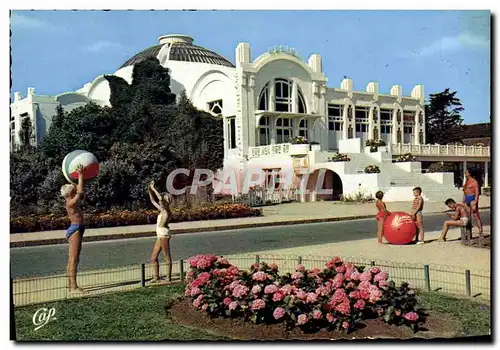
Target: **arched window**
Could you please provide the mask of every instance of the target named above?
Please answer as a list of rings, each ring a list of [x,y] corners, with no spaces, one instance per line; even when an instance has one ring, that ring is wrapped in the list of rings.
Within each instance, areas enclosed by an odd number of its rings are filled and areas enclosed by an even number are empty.
[[[261,117],[259,123],[259,144],[260,146],[269,145],[270,143],[270,118],[268,117]]]
[[[293,134],[292,119],[288,118],[278,118],[276,121],[276,128],[277,138],[276,142],[279,143],[284,143],[289,142],[289,139],[293,137]]]
[[[308,139],[308,120],[306,119],[301,119],[299,125],[299,136],[302,136]]]
[[[279,79],[275,79],[275,92],[274,90],[275,98],[275,112],[292,112],[292,95],[293,85],[291,81],[281,78],[277,78]],[[258,110],[262,110],[266,111],[269,110],[270,97],[269,86],[268,82],[262,89],[259,96],[258,105]],[[297,107],[296,109],[298,113],[307,113],[306,103],[302,92],[298,88],[297,95]]]
[[[268,89],[269,84],[267,83],[262,90],[260,94],[259,99],[258,110],[268,110],[269,104],[269,87]]]
[[[303,114],[307,113],[306,110],[306,106],[304,98],[299,88],[298,90],[298,99],[297,104],[298,102],[298,107],[297,109],[298,113],[303,113]]]
[[[291,105],[292,107],[292,83],[285,79],[275,79],[275,110],[278,112],[291,112],[292,110]]]

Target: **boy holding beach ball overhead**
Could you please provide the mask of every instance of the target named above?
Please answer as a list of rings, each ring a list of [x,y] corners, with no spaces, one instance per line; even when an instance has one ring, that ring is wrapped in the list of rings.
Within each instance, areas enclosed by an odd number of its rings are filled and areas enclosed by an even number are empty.
[[[156,229],[157,239],[153,248],[153,251],[149,262],[153,264],[154,270],[154,275],[152,283],[156,283],[160,281],[159,272],[159,263],[158,258],[162,249],[166,258],[167,266],[167,278],[168,282],[171,282],[172,260],[170,250],[170,240],[171,236],[169,228],[169,224],[172,216],[170,205],[172,201],[171,195],[167,193],[161,194],[158,192],[154,186],[154,181],[151,181],[148,187],[148,193],[152,204],[160,211],[157,218],[157,224]]]
[[[70,219],[70,225],[66,231],[66,238],[69,244],[69,249],[67,269],[69,293],[81,293],[85,292],[77,286],[77,270],[82,244],[82,238],[85,231],[84,220],[84,216],[82,211],[78,206],[84,195],[84,167],[80,164],[76,169],[78,173],[78,183],[76,186],[73,184],[66,184],[61,187],[61,195],[65,200],[65,205],[67,213]]]

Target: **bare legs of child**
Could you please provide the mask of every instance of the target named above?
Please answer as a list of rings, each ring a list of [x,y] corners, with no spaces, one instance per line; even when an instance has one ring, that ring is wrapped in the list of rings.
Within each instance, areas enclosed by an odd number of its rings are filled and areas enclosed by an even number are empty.
[[[383,239],[383,230],[385,219],[386,218],[379,218],[381,217],[377,218],[377,234],[378,244],[383,244],[382,237]]]
[[[149,262],[153,264],[154,274],[152,282],[154,283],[160,281],[159,267],[159,263],[158,259],[161,251],[163,250],[167,264],[167,281],[171,283],[172,267],[172,261],[170,249],[170,237],[161,237],[163,238],[158,238],[156,242]]]
[[[424,238],[423,222],[423,218],[421,213],[417,214],[416,215],[416,225],[418,232],[418,240],[417,244],[423,244],[425,243]]]
[[[443,226],[441,234],[437,241],[440,242],[445,242],[446,240],[446,236],[450,227],[462,227],[467,225],[461,220],[448,220],[443,223]]]

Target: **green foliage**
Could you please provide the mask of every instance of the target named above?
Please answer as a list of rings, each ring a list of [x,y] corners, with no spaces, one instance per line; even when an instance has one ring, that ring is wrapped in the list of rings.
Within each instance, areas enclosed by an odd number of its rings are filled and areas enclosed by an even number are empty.
[[[105,76],[111,91],[110,102],[112,107],[104,107],[91,103],[68,112],[58,107],[50,128],[43,141],[40,149],[13,156],[11,172],[11,193],[14,215],[33,211],[33,206],[44,212],[60,212],[62,201],[58,195],[60,187],[65,181],[61,174],[60,165],[66,154],[77,149],[82,149],[93,153],[101,163],[100,176],[86,185],[86,196],[82,208],[102,211],[114,208],[136,209],[150,206],[147,185],[152,179],[158,182],[161,191],[165,191],[165,181],[169,173],[177,167],[192,169],[203,168],[215,171],[223,166],[224,141],[222,120],[195,108],[184,92],[178,101],[170,89],[170,78],[168,69],[162,67],[157,59],[151,59],[135,64],[131,84],[116,76]],[[183,184],[189,184],[190,178],[186,178]]]
[[[432,173],[437,172],[453,172],[456,170],[456,166],[454,163],[436,162],[430,165],[428,169],[428,172]]]
[[[460,114],[464,109],[459,98],[456,97],[457,91],[451,92],[450,91],[449,87],[442,92],[435,94],[430,94],[430,102],[425,106],[426,120],[426,141],[430,144],[446,144],[452,142],[457,141],[457,135],[449,132],[451,128],[461,124],[463,120]]]
[[[33,123],[30,118],[26,117],[22,119],[19,133],[20,147],[20,148],[25,150],[32,147],[34,143],[35,139],[35,137]]]

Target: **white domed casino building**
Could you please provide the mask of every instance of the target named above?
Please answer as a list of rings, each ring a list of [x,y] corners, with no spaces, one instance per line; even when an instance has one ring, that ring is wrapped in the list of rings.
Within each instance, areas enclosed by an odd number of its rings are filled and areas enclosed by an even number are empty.
[[[237,44],[234,63],[212,51],[194,44],[193,38],[185,35],[166,35],[159,38],[159,43],[137,54],[125,62],[114,74],[131,83],[134,64],[154,56],[171,71],[171,91],[177,95],[184,89],[195,106],[224,119],[225,169],[235,170],[240,192],[249,169],[263,170],[262,184],[271,189],[265,195],[270,199],[278,202],[284,197],[288,197],[301,182],[310,191],[309,195],[299,195],[301,200],[335,199],[341,195],[374,194],[378,189],[386,192],[385,201],[409,200],[413,198],[412,187],[422,186],[425,199],[441,201],[449,197],[460,198],[461,192],[454,185],[454,175],[450,173],[422,173],[420,161],[473,162],[489,162],[490,147],[425,145],[424,87],[418,84],[413,87],[409,96],[403,96],[401,86],[395,84],[387,94],[379,91],[378,83],[370,82],[364,91],[354,91],[352,79],[344,78],[339,87],[327,87],[328,80],[322,69],[322,57],[313,53],[305,63],[293,49],[275,48],[252,59],[250,45],[246,43]],[[19,142],[18,132],[23,118],[31,118],[36,131],[36,143],[40,142],[48,129],[57,104],[69,110],[91,101],[103,105],[109,105],[110,87],[104,76],[99,76],[79,90],[54,96],[36,95],[33,88],[28,88],[28,96],[24,99],[18,91],[11,106],[11,146]],[[394,156],[411,152],[420,162],[392,163]],[[380,139],[388,144],[374,152],[365,147],[365,140]],[[334,162],[329,160],[338,152],[349,155],[351,162]],[[290,144],[289,139],[300,135],[316,144]],[[320,187],[333,190],[333,194],[319,194],[316,184],[319,177]],[[377,165],[380,173],[364,173],[367,165]],[[489,185],[486,173],[485,186]]]

